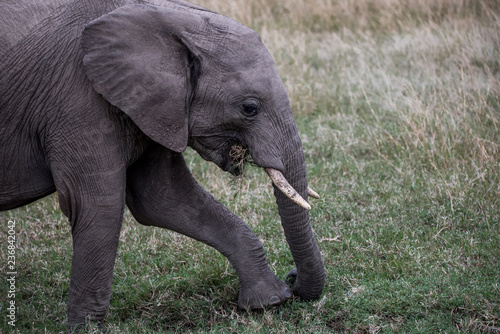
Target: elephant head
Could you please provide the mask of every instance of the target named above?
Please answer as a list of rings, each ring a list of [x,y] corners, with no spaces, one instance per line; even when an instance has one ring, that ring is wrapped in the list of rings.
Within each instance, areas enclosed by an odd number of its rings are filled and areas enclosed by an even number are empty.
[[[270,55],[256,32],[226,17],[198,8],[189,8],[180,4],[170,4],[165,7],[146,5],[127,5],[97,19],[86,26],[82,37],[85,70],[95,90],[111,103],[127,114],[148,137],[175,152],[182,152],[188,145],[193,148],[205,159],[234,174],[241,173],[232,160],[231,149],[237,144],[248,151],[256,165],[264,168],[273,179],[278,207],[286,237],[296,264],[298,274],[293,287],[294,293],[304,299],[317,299],[321,293],[324,283],[324,265],[310,225],[307,200],[308,192],[304,155],[286,91]]]

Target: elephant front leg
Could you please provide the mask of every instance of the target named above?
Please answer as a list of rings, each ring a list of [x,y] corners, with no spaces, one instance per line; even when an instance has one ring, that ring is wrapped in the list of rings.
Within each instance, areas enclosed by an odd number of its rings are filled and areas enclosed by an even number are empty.
[[[267,263],[262,245],[249,226],[212,197],[197,184],[187,167],[181,154],[176,154],[157,145],[145,155],[136,164],[129,168],[127,175],[127,204],[136,219],[142,224],[158,226],[172,230],[205,243],[213,247],[226,256],[238,274],[240,290],[237,304],[242,308],[258,309],[266,306],[279,304],[291,297],[292,293],[289,287],[272,273]]]

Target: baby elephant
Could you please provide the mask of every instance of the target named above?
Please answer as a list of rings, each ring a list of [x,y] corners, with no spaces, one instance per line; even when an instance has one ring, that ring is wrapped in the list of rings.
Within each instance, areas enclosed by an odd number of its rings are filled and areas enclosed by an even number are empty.
[[[202,8],[179,0],[39,0],[3,0],[0,5],[0,211],[16,208],[57,191],[61,209],[68,218],[72,229],[73,253],[68,303],[68,331],[74,331],[89,318],[99,322],[103,321],[110,300],[112,275],[125,204],[139,223],[170,229],[210,245],[226,256],[237,272],[239,279],[239,304],[240,308],[255,309],[282,303],[294,294],[306,300],[319,298],[324,284],[324,267],[309,219],[308,189],[304,155],[286,91],[271,57],[257,33],[233,20]],[[189,146],[224,170],[236,175],[242,172],[229,153],[236,144],[244,148],[256,165],[265,169],[274,183],[274,191],[286,238],[297,267],[291,288],[272,273],[267,263],[262,245],[247,225],[197,184],[186,165],[181,153]]]

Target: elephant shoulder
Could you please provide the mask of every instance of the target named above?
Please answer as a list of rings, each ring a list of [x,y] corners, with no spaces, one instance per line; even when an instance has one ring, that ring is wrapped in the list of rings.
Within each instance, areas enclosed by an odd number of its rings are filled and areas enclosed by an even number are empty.
[[[50,0],[34,1],[12,0],[2,0],[0,3],[0,51],[8,50],[26,37],[31,34],[34,29],[42,22],[54,14],[62,6],[69,2],[66,0]]]

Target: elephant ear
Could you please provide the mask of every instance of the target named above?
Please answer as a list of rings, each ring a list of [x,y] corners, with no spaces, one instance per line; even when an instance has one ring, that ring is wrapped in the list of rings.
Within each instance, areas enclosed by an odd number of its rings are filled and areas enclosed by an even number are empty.
[[[203,20],[198,16],[178,8],[164,8],[146,5],[127,5],[98,18],[87,25],[82,33],[82,44],[84,52],[83,64],[87,75],[96,91],[108,101],[126,113],[138,126],[151,139],[176,152],[185,151],[188,139],[188,114],[190,101],[200,72],[200,62],[192,47],[188,47],[183,36],[186,26],[202,26]]]

